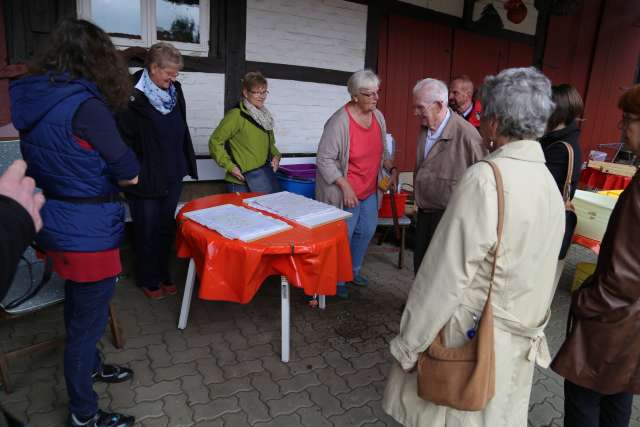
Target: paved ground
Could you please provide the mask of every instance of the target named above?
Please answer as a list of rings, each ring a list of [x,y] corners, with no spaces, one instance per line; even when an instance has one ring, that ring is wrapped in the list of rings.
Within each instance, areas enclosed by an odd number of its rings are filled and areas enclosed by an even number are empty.
[[[135,415],[142,426],[319,426],[398,426],[379,408],[390,360],[388,342],[398,330],[400,311],[413,277],[410,260],[401,271],[395,268],[396,254],[389,252],[389,247],[372,245],[365,262],[365,272],[372,281],[370,288],[353,290],[351,301],[331,302],[325,312],[303,305],[301,290],[292,291],[292,351],[290,364],[282,364],[279,359],[280,337],[280,306],[278,280],[269,280],[251,303],[246,305],[194,300],[187,330],[176,330],[179,298],[174,297],[159,301],[149,301],[134,287],[131,279],[126,277],[120,282],[115,301],[126,339],[125,350],[115,350],[107,333],[102,344],[108,362],[128,364],[137,373],[132,383],[96,386],[102,407]],[[0,391],[0,404],[35,427],[64,425],[67,400],[62,370],[62,350],[52,350],[27,359],[9,362],[14,391],[11,395]],[[562,425],[562,381],[549,370],[536,372],[531,398],[529,425],[537,427]],[[59,307],[18,321],[6,322],[0,327],[0,345],[6,350],[62,333],[62,314]],[[548,331],[552,354],[562,342],[569,297],[567,290],[577,261],[594,261],[591,252],[574,247],[555,299]],[[640,407],[635,407],[633,426],[640,427]],[[185,265],[180,262],[176,277],[183,277]]]

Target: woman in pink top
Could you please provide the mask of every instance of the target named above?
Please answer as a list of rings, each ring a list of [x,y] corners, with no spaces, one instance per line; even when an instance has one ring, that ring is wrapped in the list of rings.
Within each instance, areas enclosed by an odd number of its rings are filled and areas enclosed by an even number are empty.
[[[316,199],[336,206],[352,213],[352,217],[347,219],[353,271],[353,284],[360,286],[367,286],[367,279],[360,273],[362,261],[368,245],[376,229],[378,207],[381,194],[377,187],[384,167],[391,175],[391,185],[394,186],[397,179],[397,171],[391,162],[392,154],[384,150],[386,131],[386,127],[383,115],[377,108],[380,79],[370,70],[361,70],[352,75],[347,84],[351,100],[332,115],[325,125],[318,149],[317,158]],[[348,299],[348,292],[341,281],[338,285],[337,296]]]

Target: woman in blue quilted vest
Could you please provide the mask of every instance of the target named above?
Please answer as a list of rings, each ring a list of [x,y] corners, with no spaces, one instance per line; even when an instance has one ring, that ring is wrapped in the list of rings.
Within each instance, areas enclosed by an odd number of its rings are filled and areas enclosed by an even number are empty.
[[[131,89],[126,66],[105,32],[95,25],[83,20],[67,19],[49,37],[47,44],[31,64],[29,75],[12,83],[10,91],[13,123],[20,132],[22,154],[28,165],[27,173],[43,191],[47,201],[41,212],[44,226],[36,238],[37,243],[51,260],[55,271],[66,280],[64,313],[66,333],[64,371],[69,399],[69,424],[73,426],[132,426],[135,418],[121,414],[104,412],[98,409],[98,397],[93,389],[93,382],[121,382],[132,378],[133,372],[126,367],[104,364],[96,346],[106,327],[109,306],[121,268],[119,250],[124,227],[124,208],[119,196],[122,187],[137,184],[139,165],[134,154],[124,143],[118,133],[113,111],[126,105]]]

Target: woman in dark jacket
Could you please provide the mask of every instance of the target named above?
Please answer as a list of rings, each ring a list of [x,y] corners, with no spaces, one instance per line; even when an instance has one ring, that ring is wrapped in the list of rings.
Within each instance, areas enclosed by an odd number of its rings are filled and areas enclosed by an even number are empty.
[[[568,143],[574,151],[574,161],[572,165],[572,184],[569,197],[573,198],[579,179],[581,168],[581,151],[579,142],[580,130],[577,123],[583,112],[583,101],[578,91],[572,86],[567,83],[552,87],[552,99],[557,106],[548,121],[547,132],[540,139],[548,169],[552,174],[562,193],[566,178],[569,159],[566,146],[557,143],[562,141]]]
[[[567,337],[552,365],[552,369],[565,378],[565,427],[628,426],[631,413],[633,394],[640,394],[640,278],[640,253],[638,246],[640,231],[640,172],[637,172],[629,185],[620,196],[611,216],[603,239],[595,273],[572,297],[571,313],[572,319]],[[618,105],[624,112],[620,123],[625,142],[636,155],[640,157],[640,85],[636,85],[622,96]]]
[[[133,75],[135,88],[127,109],[118,115],[118,127],[126,143],[133,148],[141,164],[140,182],[127,190],[127,197],[132,214],[137,265],[137,283],[148,297],[159,300],[178,291],[169,276],[169,256],[175,232],[175,212],[182,189],[182,181],[186,174],[197,180],[195,155],[186,119],[185,99],[180,84],[176,79],[182,66],[181,53],[169,43],[161,42],[150,47],[145,62],[145,68]]]
[[[98,409],[98,397],[92,388],[95,381],[118,382],[130,379],[133,371],[125,367],[103,364],[97,344],[104,332],[108,317],[109,306],[121,268],[119,246],[124,231],[124,208],[119,196],[120,187],[138,183],[139,165],[134,154],[124,143],[118,133],[112,111],[125,106],[131,89],[127,69],[106,33],[93,24],[83,20],[67,19],[47,38],[47,44],[31,65],[29,75],[11,83],[11,109],[13,123],[20,132],[20,143],[22,154],[28,165],[27,173],[43,191],[47,201],[41,212],[44,226],[35,239],[52,263],[54,271],[66,279],[64,316],[66,336],[64,359],[64,372],[69,400],[69,426],[132,426],[135,418],[119,414],[106,413]]]

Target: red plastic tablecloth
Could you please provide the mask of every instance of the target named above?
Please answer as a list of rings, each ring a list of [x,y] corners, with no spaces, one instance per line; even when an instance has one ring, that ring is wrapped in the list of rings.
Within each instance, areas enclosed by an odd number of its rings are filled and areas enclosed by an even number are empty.
[[[244,303],[249,303],[267,276],[276,275],[286,276],[290,284],[304,288],[305,294],[336,295],[336,281],[352,281],[351,259],[346,224],[344,220],[309,229],[273,215],[293,225],[292,229],[249,243],[238,240],[230,240],[211,230],[184,217],[186,212],[229,203],[245,207],[241,199],[256,196],[251,193],[230,193],[205,197],[191,201],[182,208],[177,216],[178,228],[176,243],[178,256],[182,258],[193,258],[200,284],[198,297],[208,300],[221,300]]]

